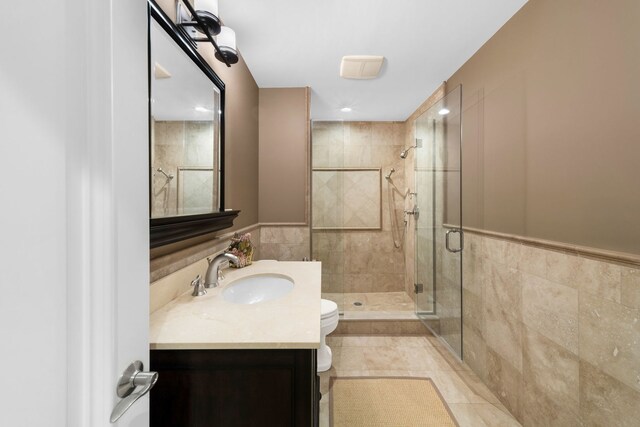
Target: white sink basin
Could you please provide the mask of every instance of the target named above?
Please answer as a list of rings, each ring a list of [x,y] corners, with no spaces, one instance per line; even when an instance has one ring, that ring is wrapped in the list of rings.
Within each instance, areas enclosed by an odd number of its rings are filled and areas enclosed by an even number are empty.
[[[292,290],[294,285],[293,280],[286,276],[275,274],[258,274],[235,280],[225,287],[222,293],[223,299],[229,302],[239,304],[253,304],[278,299],[288,294]]]

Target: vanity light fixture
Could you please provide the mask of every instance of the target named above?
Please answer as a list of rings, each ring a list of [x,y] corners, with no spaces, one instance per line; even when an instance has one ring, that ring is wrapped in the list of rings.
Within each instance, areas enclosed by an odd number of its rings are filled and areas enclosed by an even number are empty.
[[[440,115],[446,115],[450,113],[450,110],[446,108],[443,108],[438,111],[439,116]]]
[[[341,108],[341,111],[344,112],[351,112],[352,110],[352,108],[348,107],[345,107]]]
[[[238,62],[238,57],[236,49],[235,32],[229,28],[224,26],[218,15],[218,0],[194,0],[194,7],[190,4],[189,0],[176,0],[176,23],[186,37],[191,43],[193,47],[197,48],[196,42],[209,42],[214,46],[215,52],[215,57],[229,67],[233,64]],[[198,37],[197,33],[204,34],[206,37]],[[213,36],[218,36],[216,41]]]
[[[219,61],[223,62],[227,62],[231,64],[237,63],[239,59],[237,54],[236,45],[236,40],[235,31],[228,27],[223,26],[217,38],[219,49],[216,51],[215,56]]]

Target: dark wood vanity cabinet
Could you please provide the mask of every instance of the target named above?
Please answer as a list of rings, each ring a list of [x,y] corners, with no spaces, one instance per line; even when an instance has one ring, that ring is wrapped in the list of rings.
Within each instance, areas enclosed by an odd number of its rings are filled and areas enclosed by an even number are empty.
[[[194,427],[285,427],[289,426],[304,427],[318,425],[320,393],[319,380],[316,371],[316,349],[269,349],[265,350],[152,350],[150,368],[159,373],[158,382],[150,393],[151,427]]]

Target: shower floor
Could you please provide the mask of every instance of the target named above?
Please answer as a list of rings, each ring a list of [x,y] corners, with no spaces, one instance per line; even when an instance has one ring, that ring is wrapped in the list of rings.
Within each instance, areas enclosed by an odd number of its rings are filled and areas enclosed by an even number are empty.
[[[415,303],[406,292],[379,292],[377,293],[322,293],[322,298],[334,301],[338,306],[338,308],[344,319],[418,319],[415,313]],[[358,306],[354,303],[362,303]]]

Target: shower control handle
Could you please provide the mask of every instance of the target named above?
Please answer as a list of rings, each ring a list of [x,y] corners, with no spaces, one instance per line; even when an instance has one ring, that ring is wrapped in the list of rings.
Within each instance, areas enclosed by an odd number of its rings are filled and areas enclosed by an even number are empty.
[[[448,251],[454,253],[458,253],[462,251],[464,247],[464,234],[461,229],[448,229],[445,235],[445,246]],[[450,245],[450,235],[454,233],[458,233],[460,237],[460,247],[457,249],[452,249]]]
[[[403,212],[407,215],[413,215],[417,221],[418,217],[419,218],[420,211],[418,206],[417,205],[413,205],[415,206],[410,210],[406,210]]]

